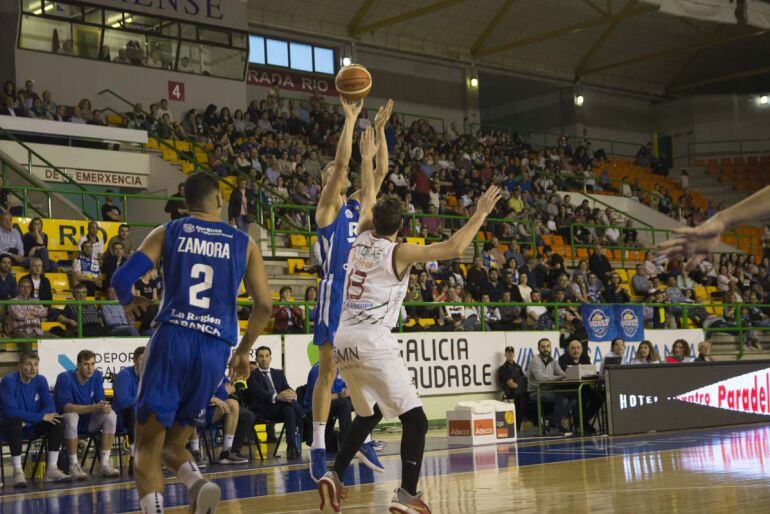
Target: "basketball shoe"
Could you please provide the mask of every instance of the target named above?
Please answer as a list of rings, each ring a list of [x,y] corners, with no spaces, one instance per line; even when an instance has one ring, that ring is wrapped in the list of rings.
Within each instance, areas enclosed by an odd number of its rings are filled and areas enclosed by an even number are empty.
[[[320,509],[321,513],[333,513],[338,514],[342,512],[341,503],[347,496],[347,491],[336,472],[332,470],[327,472],[323,476],[318,482],[318,489],[321,500]]]
[[[418,492],[414,497],[403,489],[400,488],[395,491],[389,507],[389,512],[392,514],[431,514],[431,510],[422,499],[422,492]]]

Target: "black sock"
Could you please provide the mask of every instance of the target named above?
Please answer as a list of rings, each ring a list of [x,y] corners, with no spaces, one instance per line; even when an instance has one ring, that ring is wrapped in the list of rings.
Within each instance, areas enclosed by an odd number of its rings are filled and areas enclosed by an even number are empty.
[[[343,443],[336,457],[333,469],[341,479],[353,458],[363,443],[382,418],[382,414],[377,405],[374,405],[374,415],[367,417],[357,416],[350,425],[345,434]]]
[[[401,488],[413,496],[417,494],[417,486],[422,464],[425,445],[425,440],[428,427],[428,421],[426,416],[422,407],[417,407],[398,417],[402,423],[401,457],[402,463],[402,477]]]

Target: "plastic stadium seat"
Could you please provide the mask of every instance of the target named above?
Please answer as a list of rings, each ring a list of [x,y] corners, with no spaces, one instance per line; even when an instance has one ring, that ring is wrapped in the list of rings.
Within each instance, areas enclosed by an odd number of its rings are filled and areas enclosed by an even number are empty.
[[[181,171],[186,175],[188,175],[194,171],[195,167],[193,163],[185,160],[181,162]]]
[[[410,328],[414,327],[417,323],[415,319],[414,318],[410,318],[405,322],[403,326],[406,328]]]
[[[577,248],[577,255],[576,253],[577,258],[582,259],[588,259],[588,252],[586,248]]]
[[[70,289],[68,277],[66,273],[50,273],[45,275],[51,283],[52,291],[56,293],[61,293],[69,291]]]
[[[699,301],[702,300],[710,299],[710,294],[705,286],[696,286],[694,289],[694,293],[696,297]]]
[[[180,151],[187,152],[191,151],[191,146],[190,142],[186,141],[176,140],[174,143],[175,148]]]
[[[178,154],[175,151],[164,146],[162,149],[162,155],[163,160],[170,162],[175,162],[173,163],[179,162]]]
[[[425,246],[426,243],[424,238],[420,237],[407,237],[406,239],[407,243],[418,245]]]
[[[436,323],[434,319],[432,318],[421,318],[418,320],[418,324],[423,328],[428,328],[434,326]]]
[[[42,330],[48,332],[53,328],[61,328],[62,330],[66,330],[66,327],[62,324],[58,322],[42,322],[41,325]]]
[[[288,272],[289,274],[293,274],[301,272],[305,265],[304,259],[298,258],[290,258],[287,260]]]
[[[290,247],[293,248],[305,249],[309,247],[308,246],[307,237],[303,235],[299,234],[290,234]]]
[[[148,138],[148,143],[147,141],[146,147],[150,149],[158,149],[159,145],[158,141],[154,138]]]
[[[627,272],[626,269],[620,268],[615,270],[614,271],[620,276],[622,284],[623,283],[628,283],[629,281],[629,277]]]
[[[69,261],[71,260],[69,255],[68,252],[64,251],[49,251],[49,258],[55,262],[62,261]]]

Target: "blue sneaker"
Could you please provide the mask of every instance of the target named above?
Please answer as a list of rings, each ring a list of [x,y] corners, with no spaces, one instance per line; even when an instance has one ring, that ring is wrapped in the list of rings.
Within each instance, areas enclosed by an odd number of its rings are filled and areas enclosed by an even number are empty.
[[[356,454],[362,464],[363,464],[373,471],[380,473],[384,472],[384,467],[380,461],[375,451],[375,445],[371,442],[363,444],[360,449]]]
[[[327,463],[326,449],[311,449],[310,462],[310,476],[316,483],[328,472]]]

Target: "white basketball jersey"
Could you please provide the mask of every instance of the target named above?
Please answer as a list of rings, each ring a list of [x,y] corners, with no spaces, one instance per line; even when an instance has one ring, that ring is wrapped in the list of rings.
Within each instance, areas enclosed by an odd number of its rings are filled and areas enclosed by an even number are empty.
[[[394,267],[393,254],[397,244],[386,239],[375,236],[373,231],[366,231],[358,235],[349,253],[344,289],[342,313],[340,326],[362,328],[373,325],[391,329],[397,325],[401,305],[406,295],[409,278],[408,269],[402,278],[397,277]]]

